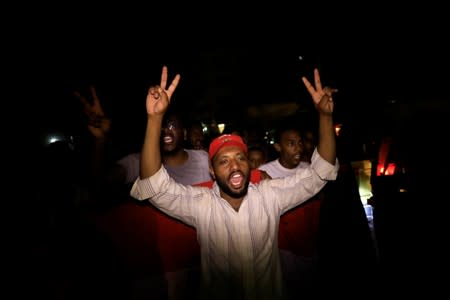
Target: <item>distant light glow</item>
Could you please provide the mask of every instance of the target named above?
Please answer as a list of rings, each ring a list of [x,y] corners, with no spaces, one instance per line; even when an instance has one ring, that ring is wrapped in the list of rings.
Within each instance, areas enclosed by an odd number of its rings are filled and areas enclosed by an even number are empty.
[[[208,129],[207,125],[202,123],[202,131],[205,135],[206,134],[208,133]]]
[[[223,132],[225,128],[225,124],[221,123],[217,125],[218,127],[219,133],[222,134],[222,132]]]
[[[361,201],[363,205],[367,205],[368,201],[373,195],[371,191],[372,189],[371,182],[370,177],[371,179],[371,172],[372,164],[370,160],[362,160],[360,161],[355,161],[351,162],[352,167],[355,173],[356,178],[358,183],[358,188]]]
[[[376,175],[379,176],[385,175],[386,176],[394,175],[395,170],[396,168],[396,164],[394,163],[389,163],[386,169],[384,168],[384,164],[378,164],[377,166],[377,170]]]
[[[339,136],[342,126],[342,124],[337,124],[333,127],[335,128],[336,136]]]
[[[56,142],[63,140],[63,138],[60,134],[56,133],[57,134],[53,133],[55,134],[51,134],[47,136],[46,140],[46,144],[49,145]]]

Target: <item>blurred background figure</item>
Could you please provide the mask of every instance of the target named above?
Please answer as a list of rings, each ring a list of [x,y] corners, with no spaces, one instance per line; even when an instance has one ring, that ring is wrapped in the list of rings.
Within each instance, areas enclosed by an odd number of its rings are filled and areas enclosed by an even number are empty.
[[[308,126],[304,126],[301,130],[301,135],[302,139],[303,149],[302,161],[311,162],[311,158],[315,148],[317,146],[318,142],[317,138],[318,134],[316,129],[311,128]]]
[[[250,146],[248,149],[248,156],[250,167],[253,171],[253,169],[257,169],[258,167],[266,162],[267,158],[266,152],[263,146],[257,145],[253,145],[255,146]]]
[[[186,133],[186,149],[202,150],[206,150],[205,146],[207,143],[205,135],[203,131],[203,127],[201,122],[197,120],[193,120],[187,128]]]

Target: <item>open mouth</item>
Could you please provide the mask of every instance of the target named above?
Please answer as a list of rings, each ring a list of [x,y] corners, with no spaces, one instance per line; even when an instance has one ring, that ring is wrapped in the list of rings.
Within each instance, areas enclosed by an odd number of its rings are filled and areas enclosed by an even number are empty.
[[[164,136],[163,141],[165,144],[171,144],[173,141],[174,140],[173,137],[169,136]]]
[[[229,181],[231,186],[236,189],[241,187],[243,186],[244,178],[243,174],[240,172],[234,172],[230,177]]]

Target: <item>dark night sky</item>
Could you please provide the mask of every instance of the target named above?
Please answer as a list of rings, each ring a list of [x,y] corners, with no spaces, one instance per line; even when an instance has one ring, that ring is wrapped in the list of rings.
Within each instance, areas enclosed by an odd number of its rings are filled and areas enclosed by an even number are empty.
[[[440,47],[429,42],[432,51],[415,51],[412,44],[405,44],[400,47],[392,45],[361,45],[357,48],[353,45],[344,52],[322,53],[314,53],[306,47],[287,45],[274,49],[265,49],[258,46],[236,47],[171,47],[166,51],[148,49],[122,49],[125,45],[114,45],[104,44],[77,52],[73,49],[52,54],[48,53],[51,61],[38,62],[38,68],[42,68],[43,74],[39,71],[35,74],[40,82],[44,78],[43,92],[56,107],[63,105],[61,99],[70,88],[94,83],[114,110],[122,111],[143,105],[148,86],[159,82],[161,67],[165,63],[169,68],[169,77],[178,72],[183,76],[175,97],[178,105],[185,107],[187,111],[212,110],[228,110],[235,111],[249,105],[297,101],[306,106],[310,105],[308,96],[300,79],[303,74],[312,79],[312,70],[316,65],[320,68],[323,82],[338,87],[340,91],[338,100],[344,113],[357,113],[363,110],[378,109],[385,103],[391,100],[403,101],[407,103],[427,97],[441,97],[446,76],[446,53],[439,53]]]
[[[448,62],[446,41],[441,34],[446,30],[442,20],[438,18],[424,26],[423,19],[412,22],[401,22],[395,26],[386,23],[384,29],[350,22],[348,26],[330,27],[310,36],[302,31],[293,36],[287,31],[277,31],[273,28],[265,33],[255,32],[250,35],[241,34],[233,39],[229,34],[201,34],[188,34],[178,33],[176,37],[170,36],[170,29],[165,34],[167,38],[152,40],[151,30],[139,29],[118,26],[87,28],[54,28],[33,32],[25,47],[21,49],[22,82],[33,89],[33,98],[30,110],[39,128],[46,128],[55,124],[76,122],[76,105],[70,95],[72,88],[92,83],[96,85],[105,107],[116,120],[125,124],[126,131],[141,125],[137,121],[145,117],[145,94],[149,86],[159,82],[161,68],[164,63],[169,66],[169,76],[179,72],[183,77],[173,100],[190,115],[214,112],[219,122],[230,116],[244,118],[247,106],[294,101],[307,108],[311,104],[300,78],[303,74],[311,78],[313,67],[319,66],[323,81],[340,89],[336,99],[336,119],[345,123],[352,123],[353,128],[376,127],[376,122],[392,100],[402,104],[400,114],[410,110],[419,111],[423,105],[437,107],[448,112],[448,96],[446,91]],[[404,117],[393,115],[394,119]]]

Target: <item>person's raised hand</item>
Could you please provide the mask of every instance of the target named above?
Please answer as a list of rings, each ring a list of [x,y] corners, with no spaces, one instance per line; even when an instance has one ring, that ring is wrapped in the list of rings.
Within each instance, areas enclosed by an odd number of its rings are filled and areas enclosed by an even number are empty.
[[[179,74],[176,75],[169,86],[167,88],[168,71],[166,66],[163,66],[160,85],[150,87],[147,95],[146,102],[147,115],[163,115],[167,109],[170,102],[173,94],[179,82],[180,78]]]
[[[111,126],[111,121],[105,114],[99,100],[96,90],[94,86],[89,86],[92,99],[92,103],[87,100],[87,98],[78,91],[75,91],[74,94],[80,101],[83,107],[84,113],[88,120],[88,128],[91,133],[95,138],[100,139],[105,139],[110,130]]]
[[[314,104],[319,113],[332,114],[334,109],[334,103],[332,97],[333,93],[337,92],[337,89],[329,87],[322,87],[320,76],[318,69],[316,68],[314,71],[314,81],[315,87],[310,83],[306,77],[302,77],[302,80],[306,87],[314,102]]]

